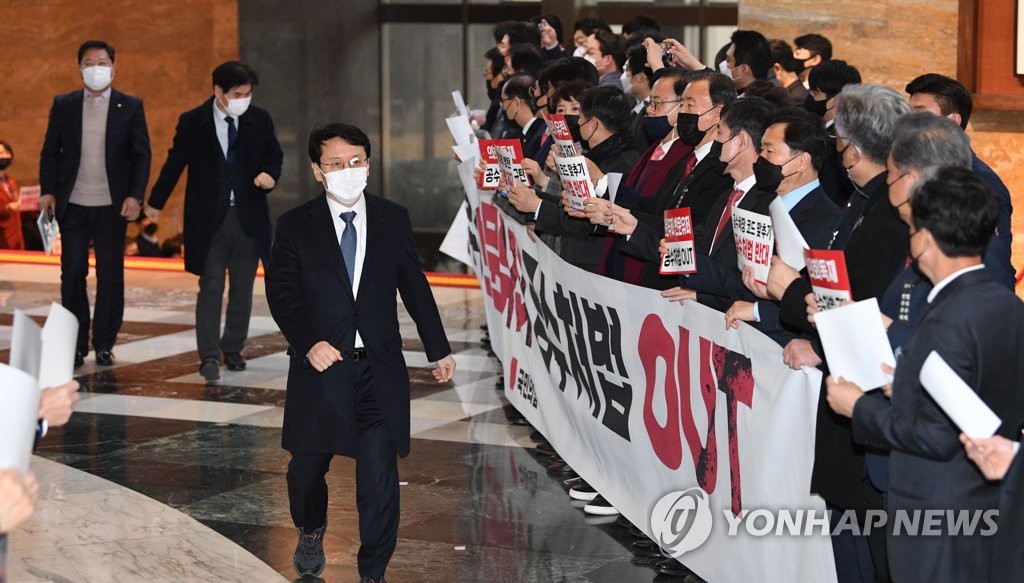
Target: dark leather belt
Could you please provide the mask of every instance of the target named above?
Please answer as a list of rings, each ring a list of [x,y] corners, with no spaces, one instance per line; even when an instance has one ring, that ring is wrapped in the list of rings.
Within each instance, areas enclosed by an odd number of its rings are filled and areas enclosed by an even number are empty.
[[[367,358],[367,353],[365,348],[356,348],[343,355],[345,359],[356,361]]]

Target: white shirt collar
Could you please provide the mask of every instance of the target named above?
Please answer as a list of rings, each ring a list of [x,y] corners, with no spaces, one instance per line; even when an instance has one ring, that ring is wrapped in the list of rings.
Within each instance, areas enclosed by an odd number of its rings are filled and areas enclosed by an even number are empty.
[[[524,136],[525,137],[530,127],[536,122],[538,118],[534,116],[535,117],[531,117],[529,121],[522,127],[522,132]]]
[[[713,144],[714,140],[713,140],[695,149],[694,152],[697,162],[700,163],[706,156],[710,151]]]
[[[985,268],[984,264],[980,264],[961,269],[948,276],[935,285],[927,297],[927,300],[929,304],[931,303],[941,290],[958,277],[966,273]]]
[[[756,175],[752,175],[747,178],[737,183],[735,183],[733,188],[737,190],[741,190],[746,193],[755,185],[756,181]]]
[[[354,211],[357,213],[356,217],[365,217],[366,207],[365,197],[366,196],[364,191],[355,204],[351,207],[347,207],[343,205],[330,196],[325,191],[324,195],[327,201],[332,217],[338,218],[342,212]]]

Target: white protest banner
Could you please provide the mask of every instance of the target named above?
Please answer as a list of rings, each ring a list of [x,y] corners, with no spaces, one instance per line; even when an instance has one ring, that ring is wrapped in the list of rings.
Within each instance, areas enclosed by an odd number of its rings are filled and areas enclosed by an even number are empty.
[[[627,518],[654,539],[664,533],[660,501],[689,493],[698,494],[697,509],[713,521],[680,559],[708,581],[807,581],[835,583],[836,575],[829,537],[820,535],[821,524],[828,525],[823,500],[809,494],[820,373],[793,371],[782,362],[780,346],[745,324],[727,331],[722,314],[692,302],[683,309],[651,290],[617,282],[566,264],[540,240],[488,202],[481,202],[469,227],[479,253],[474,259],[481,282],[492,347],[504,366],[505,396],[552,444],[567,462]],[[814,536],[775,534],[776,522],[765,531],[762,513],[784,510],[815,518]]]
[[[668,252],[661,257],[659,273],[665,275],[691,274],[696,272],[696,259],[694,247],[694,237],[690,209],[686,207],[666,210],[664,214],[664,220],[665,240]]]
[[[774,245],[774,234],[770,217],[734,206],[731,216],[737,254],[737,264],[741,272],[749,265],[753,267],[756,281],[763,283],[767,282]]]
[[[585,200],[594,196],[593,186],[586,163],[586,158],[579,156],[564,158],[556,156],[555,162],[563,189],[568,196],[572,208],[576,210],[583,210],[585,206]]]
[[[769,209],[779,255],[783,262],[798,271],[803,270],[805,266],[804,257],[804,250],[809,247],[799,230],[787,211],[781,198],[776,197],[770,204]]]
[[[840,250],[818,250],[806,249],[805,254],[805,261],[813,292],[819,308],[823,310],[832,309],[852,300],[852,291],[847,272],[844,253]]]
[[[23,371],[38,380],[42,357],[42,328],[22,310],[16,309],[13,315],[12,337],[9,358],[9,365]]]
[[[499,152],[505,151],[511,155],[514,160],[522,160],[522,146],[519,139],[505,139],[501,140],[479,140],[480,157],[485,166],[478,183],[481,190],[496,190],[501,180],[501,174]]]
[[[570,158],[578,156],[582,154],[577,148],[568,125],[563,114],[548,114],[544,113],[544,118],[553,143],[552,149],[557,157],[566,158]]]

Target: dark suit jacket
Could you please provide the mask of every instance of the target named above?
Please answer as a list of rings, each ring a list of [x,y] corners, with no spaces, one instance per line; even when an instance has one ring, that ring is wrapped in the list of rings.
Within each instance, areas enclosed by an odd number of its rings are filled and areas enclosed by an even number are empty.
[[[732,189],[721,195],[709,213],[704,225],[700,229],[701,235],[697,243],[697,272],[685,278],[685,287],[697,291],[698,302],[723,312],[727,311],[733,301],[746,295],[738,265],[734,234],[731,220],[726,222],[721,234],[716,240],[712,241]],[[768,216],[770,203],[776,198],[776,194],[760,191],[755,184],[739,202],[738,208]]]
[[[571,264],[591,272],[597,272],[607,234],[605,231],[598,232],[589,220],[571,217],[566,214],[560,202],[542,199],[541,206],[537,214],[536,227],[538,231],[548,234],[562,235],[560,243],[560,256]],[[638,160],[640,155],[633,143],[622,131],[613,135],[585,155],[605,174],[612,173],[627,175]]]
[[[934,349],[1004,422],[997,434],[1016,441],[1024,418],[1024,396],[1020,389],[1024,384],[1024,304],[1010,292],[996,283],[985,269],[964,273],[941,290],[929,306],[912,338],[906,343],[895,374],[891,404],[879,399],[860,399],[853,410],[853,438],[864,445],[891,448],[888,505],[890,522],[896,510],[988,510],[998,507],[999,484],[986,481],[974,464],[967,458],[958,439],[959,430],[924,390],[918,378],[925,359]],[[890,570],[894,581],[988,581],[993,538],[957,536],[889,537]]]
[[[344,353],[353,349],[357,328],[363,340],[387,428],[400,457],[408,454],[410,446],[410,385],[403,354],[397,311],[396,291],[401,294],[404,305],[415,322],[428,359],[435,362],[451,353],[431,290],[417,256],[409,214],[405,207],[366,193],[366,250],[358,297],[354,299],[325,194],[286,212],[278,220],[272,260],[265,276],[267,299],[274,318],[288,342],[291,359],[287,387],[282,446],[291,452],[340,454],[354,457],[356,450],[356,424],[351,360],[340,361],[320,374],[304,360],[312,346],[323,339]]]
[[[150,171],[151,152],[142,99],[111,89],[105,139],[105,162],[112,203],[119,213],[125,198],[132,197],[143,201]],[[81,154],[84,89],[56,96],[51,107],[47,129],[40,157],[40,184],[42,194],[55,195],[57,218],[62,218],[77,178]]]
[[[996,194],[1000,207],[996,233],[990,241],[984,257],[984,262],[996,281],[1013,291],[1016,281],[1016,274],[1011,262],[1013,233],[1012,228],[1012,203],[1009,191],[997,174],[983,161],[972,152],[972,169],[974,173],[991,187]]]
[[[691,213],[691,222],[696,227],[703,224],[720,194],[730,190],[734,180],[725,172],[725,164],[713,156],[708,154],[696,164],[688,176],[682,178],[683,163],[669,177],[652,198],[644,199],[632,206],[631,210],[640,222],[653,228],[659,240],[664,232],[664,210],[689,206]],[[643,279],[644,285],[653,289],[667,289],[678,285],[678,278],[659,275],[659,259],[645,262],[643,270]],[[628,243],[623,246],[623,252],[633,254]],[[655,243],[655,256],[657,247]]]
[[[524,158],[529,158],[543,164],[544,160],[536,160],[541,150],[541,142],[546,130],[546,124],[543,119],[535,118],[525,133],[523,133],[521,138]]]
[[[186,270],[198,275],[202,275],[213,237],[223,221],[229,208],[229,193],[234,190],[238,218],[242,230],[256,241],[260,257],[266,266],[270,257],[271,228],[266,190],[255,186],[252,181],[260,172],[265,172],[277,181],[280,176],[283,157],[269,113],[257,107],[250,107],[238,120],[238,137],[235,166],[228,165],[217,137],[213,114],[213,100],[212,96],[201,105],[179,116],[175,137],[164,165],[150,195],[149,205],[162,210],[186,165],[189,169],[185,195],[185,209],[183,230]]]

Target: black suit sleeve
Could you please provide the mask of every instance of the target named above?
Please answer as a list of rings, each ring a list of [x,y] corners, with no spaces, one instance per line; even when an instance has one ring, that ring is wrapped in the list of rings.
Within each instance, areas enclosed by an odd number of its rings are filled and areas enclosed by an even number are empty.
[[[143,103],[139,99],[138,106],[131,119],[131,150],[130,154],[132,167],[131,181],[128,196],[136,199],[141,203],[145,198],[145,191],[150,175],[152,156]]]
[[[915,335],[914,361],[908,357],[898,365],[913,371],[909,377],[900,377],[900,382],[894,385],[893,401],[860,398],[853,409],[852,426],[854,439],[863,444],[883,447],[931,460],[949,461],[962,451],[957,429],[922,388],[916,376],[926,357],[933,348],[941,347],[940,351],[951,368],[963,379],[969,379],[968,363],[973,347],[964,346],[946,325],[934,320],[922,322]]]
[[[63,152],[62,135],[59,120],[60,115],[59,108],[59,102],[56,97],[51,106],[48,123],[40,156],[39,179],[42,194],[56,196],[60,163],[60,158]]]
[[[785,291],[780,304],[780,317],[783,322],[803,332],[814,334],[817,330],[807,321],[807,308],[805,296],[813,291],[808,280],[801,276],[790,284]]]
[[[286,214],[279,219],[272,251],[271,268],[266,271],[265,282],[267,299],[273,318],[278,324],[285,338],[299,357],[305,356],[314,345],[323,338],[317,338],[311,325],[312,319],[306,308],[306,303],[300,286],[302,281],[300,251],[286,219]]]
[[[662,235],[658,230],[643,222],[638,222],[633,233],[626,241],[623,247],[623,251],[643,260],[656,263],[659,263],[661,258],[659,250],[660,242]]]
[[[172,144],[158,178],[152,189],[148,203],[152,208],[163,209],[177,182],[188,163],[189,157],[189,151],[188,122],[184,114],[179,118]]]
[[[402,248],[398,269],[398,289],[405,307],[416,324],[418,333],[423,343],[428,360],[435,362],[451,354],[451,348],[445,334],[436,303],[418,257],[408,211],[403,208],[398,216],[397,226],[398,232],[394,234],[402,239]]]

